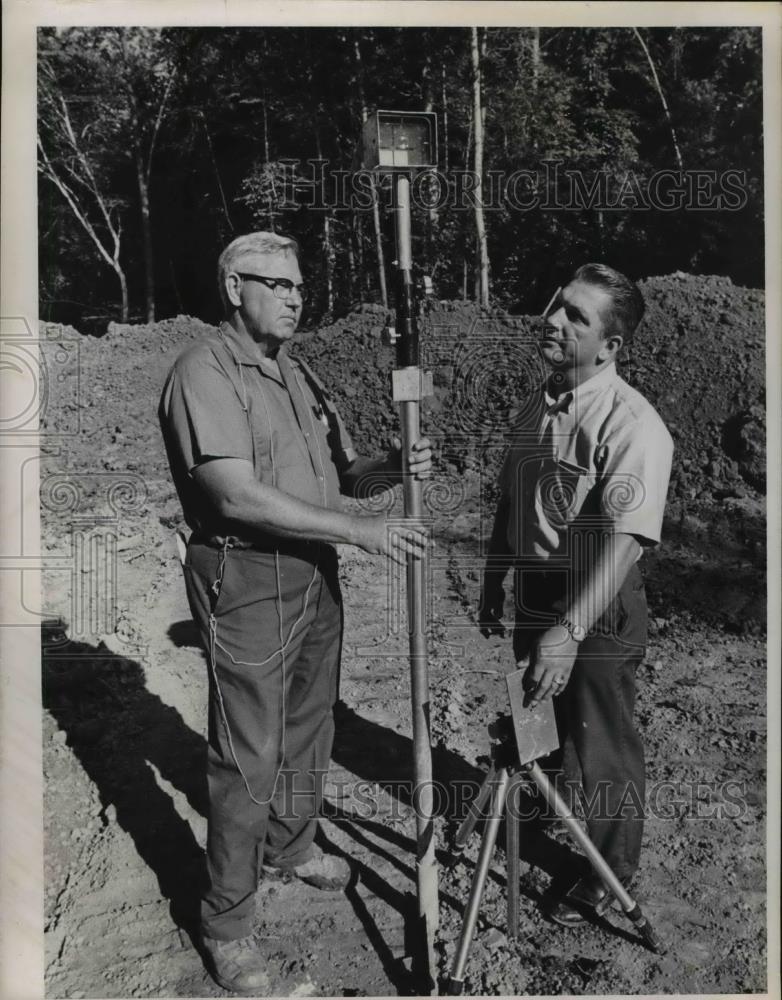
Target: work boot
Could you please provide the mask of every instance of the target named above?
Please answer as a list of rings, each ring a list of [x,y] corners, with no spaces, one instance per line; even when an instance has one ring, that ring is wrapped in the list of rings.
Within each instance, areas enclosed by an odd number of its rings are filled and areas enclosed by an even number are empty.
[[[333,855],[326,855],[319,846],[313,845],[313,857],[306,861],[293,867],[264,863],[262,870],[267,877],[289,881],[296,878],[320,890],[337,891],[345,889],[350,881],[352,872],[349,864],[344,858]]]
[[[541,908],[546,916],[556,923],[566,927],[575,926],[586,921],[588,917],[594,915],[601,917],[609,907],[614,897],[605,887],[601,879],[594,873],[580,877],[561,897],[550,897],[544,900]],[[625,888],[629,888],[631,877],[620,879]]]
[[[239,939],[225,941],[202,936],[201,943],[206,959],[207,969],[216,983],[224,989],[232,992],[250,996],[267,996],[273,993],[263,957],[260,953],[257,940],[251,936]]]

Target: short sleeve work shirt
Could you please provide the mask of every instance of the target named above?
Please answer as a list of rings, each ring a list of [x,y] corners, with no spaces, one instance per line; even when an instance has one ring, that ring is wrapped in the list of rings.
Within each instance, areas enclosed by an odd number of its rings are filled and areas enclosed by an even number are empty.
[[[674,444],[659,415],[640,393],[627,384],[612,365],[554,401],[543,388],[533,395],[513,432],[511,443],[500,477],[500,491],[509,500],[508,541],[511,551],[523,561],[568,561],[572,532],[593,528],[634,535],[643,546],[659,543]]]
[[[193,468],[213,458],[238,458],[251,462],[258,480],[309,503],[338,510],[340,503],[339,470],[353,457],[352,446],[341,424],[337,437],[321,399],[301,366],[281,349],[276,366],[252,354],[237,338],[231,327],[223,323],[220,336],[205,338],[186,350],[175,362],[162,393],[159,416],[174,481],[187,523],[195,532],[218,533],[223,529],[192,477]]]

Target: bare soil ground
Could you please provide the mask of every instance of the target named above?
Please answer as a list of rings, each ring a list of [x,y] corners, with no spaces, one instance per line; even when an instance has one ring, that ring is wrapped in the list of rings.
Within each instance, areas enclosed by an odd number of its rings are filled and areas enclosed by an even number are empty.
[[[677,452],[664,545],[644,559],[653,619],[648,654],[639,672],[638,716],[647,748],[650,809],[637,896],[670,949],[664,957],[643,950],[619,912],[571,931],[546,922],[536,905],[550,881],[574,863],[571,845],[555,824],[545,853],[523,842],[521,936],[514,942],[505,935],[505,855],[496,853],[467,970],[470,994],[740,993],[766,990],[766,742],[765,556],[762,293],[736,288],[724,279],[677,275],[646,282],[651,317],[626,374],[656,404],[675,436]],[[179,350],[205,327],[183,318],[146,327],[115,327],[99,341],[47,326],[51,393],[42,487],[48,612],[56,619],[44,632],[45,861],[47,990],[49,997],[220,996],[205,972],[189,935],[203,874],[206,671],[189,617],[171,533],[181,520],[156,428],[154,407],[166,372]],[[352,859],[358,880],[343,894],[322,894],[295,883],[261,883],[256,923],[276,995],[392,995],[418,992],[410,973],[410,917],[415,891],[414,819],[409,799],[412,752],[402,588],[379,560],[346,547],[340,554],[347,627],[337,737],[327,791],[324,847]],[[447,835],[455,788],[475,789],[486,768],[489,723],[507,708],[504,675],[514,668],[508,639],[483,639],[475,625],[481,542],[490,529],[493,478],[502,445],[496,430],[524,393],[500,364],[483,374],[491,350],[502,358],[522,340],[527,321],[483,314],[460,304],[440,304],[430,315],[426,342],[441,379],[425,425],[438,443],[438,490],[429,494],[436,538],[430,611],[430,679],[435,778],[451,791],[437,821],[442,917],[436,953],[445,975],[453,954],[480,840],[475,835],[460,863],[450,864]],[[378,451],[393,428],[386,383],[391,360],[378,343],[380,316],[366,309],[304,340],[300,348],[332,389],[361,449]]]

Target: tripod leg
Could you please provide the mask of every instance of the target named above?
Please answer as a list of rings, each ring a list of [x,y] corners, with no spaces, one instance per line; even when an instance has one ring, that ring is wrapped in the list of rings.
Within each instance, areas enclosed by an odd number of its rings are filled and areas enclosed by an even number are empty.
[[[465,911],[461,932],[452,967],[448,987],[448,995],[461,995],[464,983],[464,974],[469,950],[474,934],[477,922],[479,907],[488,874],[491,859],[503,813],[503,808],[509,780],[508,771],[503,768],[497,772],[498,780],[492,796],[490,816],[487,821],[468,901]]]
[[[497,776],[497,771],[493,763],[481,786],[475,799],[471,805],[468,814],[460,825],[454,837],[452,846],[454,853],[460,853],[474,830],[481,816],[481,812],[493,789]]]
[[[664,954],[666,949],[651,927],[637,903],[630,895],[579,824],[567,806],[536,762],[525,765],[530,775],[558,816],[565,824],[572,837],[582,849],[595,870],[609,891],[617,898],[625,913],[633,922],[644,941],[651,950],[659,954]]]
[[[518,775],[514,775],[510,780],[507,792],[505,806],[506,834],[507,908],[508,915],[507,920],[509,938],[514,939],[518,938],[519,926],[519,887],[520,871],[519,848],[519,832],[520,826],[518,793],[521,785],[521,781]]]

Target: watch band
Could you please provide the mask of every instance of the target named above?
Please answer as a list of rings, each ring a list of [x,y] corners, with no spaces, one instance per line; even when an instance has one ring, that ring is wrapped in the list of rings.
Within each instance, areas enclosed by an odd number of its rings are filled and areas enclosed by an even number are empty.
[[[560,615],[557,623],[565,627],[574,641],[579,642],[583,641],[587,636],[587,629],[582,625],[574,623],[564,616]]]

